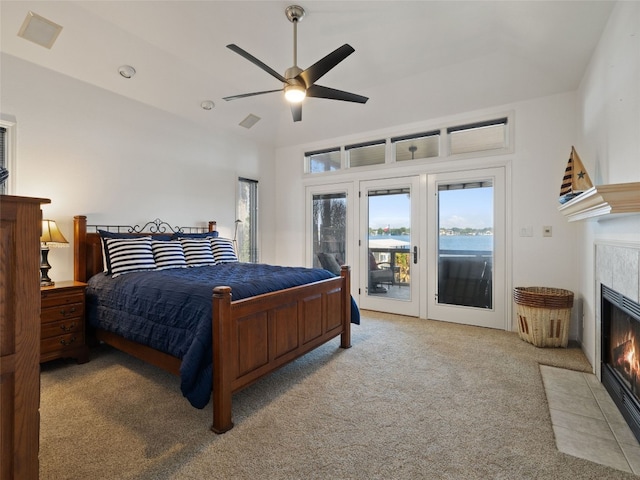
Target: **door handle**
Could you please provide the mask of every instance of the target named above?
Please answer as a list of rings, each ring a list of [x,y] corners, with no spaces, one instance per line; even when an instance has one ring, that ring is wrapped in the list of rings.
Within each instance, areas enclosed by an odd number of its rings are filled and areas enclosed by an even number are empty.
[[[416,264],[417,264],[418,260],[418,248],[419,247],[415,246],[413,248],[413,263]]]

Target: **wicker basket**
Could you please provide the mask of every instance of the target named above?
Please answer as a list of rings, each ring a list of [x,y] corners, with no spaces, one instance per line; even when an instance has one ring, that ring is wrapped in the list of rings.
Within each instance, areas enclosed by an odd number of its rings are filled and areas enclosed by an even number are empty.
[[[518,328],[520,338],[538,347],[567,347],[568,341],[569,327],[574,294],[570,291],[556,288],[540,287],[515,287],[514,292],[514,300],[517,306]]]

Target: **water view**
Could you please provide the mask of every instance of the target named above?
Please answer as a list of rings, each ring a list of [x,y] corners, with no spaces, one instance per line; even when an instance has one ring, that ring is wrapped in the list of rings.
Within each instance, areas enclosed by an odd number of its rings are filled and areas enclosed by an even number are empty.
[[[491,251],[493,248],[493,236],[489,235],[439,235],[440,250],[456,250],[479,251]],[[393,246],[393,248],[410,248],[410,235],[369,235],[369,246],[376,249],[376,244]]]

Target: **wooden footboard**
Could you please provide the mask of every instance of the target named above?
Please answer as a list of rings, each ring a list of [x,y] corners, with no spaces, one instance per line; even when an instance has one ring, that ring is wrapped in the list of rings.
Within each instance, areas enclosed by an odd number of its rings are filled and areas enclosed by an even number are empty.
[[[231,290],[228,286],[214,288],[213,301],[213,401],[214,405],[212,431],[222,433],[233,427],[231,407],[232,394],[331,339],[341,334],[341,348],[350,348],[350,320],[349,267],[342,267],[341,277],[237,301],[231,303]]]
[[[211,429],[217,433],[224,433],[233,427],[232,416],[232,394],[236,392],[337,336],[341,336],[340,346],[348,349],[351,345],[350,330],[351,324],[350,268],[343,265],[340,277],[333,278],[237,301],[231,301],[231,288],[226,286],[216,287],[213,291],[212,341],[213,345],[213,423]],[[101,257],[99,253],[99,239],[97,234],[88,234],[86,230],[86,217],[77,215],[74,219],[74,268],[76,280],[85,281],[101,269]],[[178,373],[180,360],[174,357],[107,332],[99,331],[97,338],[142,360],[162,368],[174,374]]]

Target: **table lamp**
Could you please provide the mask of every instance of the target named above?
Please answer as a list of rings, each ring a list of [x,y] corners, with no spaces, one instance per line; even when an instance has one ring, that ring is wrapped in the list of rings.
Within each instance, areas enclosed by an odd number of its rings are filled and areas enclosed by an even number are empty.
[[[42,220],[41,249],[41,263],[40,267],[41,275],[40,287],[54,285],[54,282],[49,278],[48,271],[52,268],[48,261],[49,247],[59,247],[68,246],[68,242],[62,234],[53,220]]]

